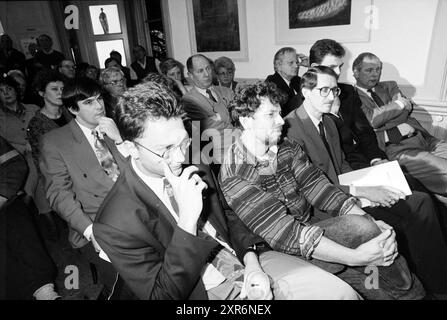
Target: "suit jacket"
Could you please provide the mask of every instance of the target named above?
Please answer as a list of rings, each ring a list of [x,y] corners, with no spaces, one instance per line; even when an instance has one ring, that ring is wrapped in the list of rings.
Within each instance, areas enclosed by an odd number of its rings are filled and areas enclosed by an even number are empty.
[[[385,82],[380,82],[376,85],[375,90],[376,94],[381,98],[385,105],[383,107],[379,108],[371,98],[366,93],[361,90],[357,90],[357,91],[362,102],[362,109],[374,129],[375,129],[379,145],[384,151],[385,147],[385,139],[384,132],[389,129],[398,126],[399,124],[406,123],[410,125],[415,129],[421,131],[423,135],[428,137],[430,135],[420,124],[417,120],[411,117],[409,111],[400,107],[394,100],[393,98],[396,94],[401,93],[400,89],[395,81],[383,81]]]
[[[106,198],[100,209],[93,227],[93,232],[101,247],[107,254],[115,268],[133,292],[141,299],[208,299],[201,277],[201,273],[212,252],[219,245],[212,237],[193,236],[178,227],[170,212],[155,194],[136,174],[129,161],[127,166]],[[238,258],[242,261],[248,247],[258,243],[264,243],[261,238],[251,233],[225,202],[215,178],[208,167],[199,165],[201,178],[209,185],[203,196],[203,208],[201,217],[203,221],[208,220],[227,243],[236,251]]]
[[[268,76],[265,81],[274,83],[280,91],[284,94],[287,99],[281,104],[281,111],[283,116],[285,116],[295,109],[301,105],[304,99],[301,92],[300,84],[301,78],[297,76],[293,77],[290,82],[290,88],[287,84],[283,78],[276,72],[273,74]]]
[[[314,165],[323,171],[332,183],[338,185],[338,175],[352,170],[345,158],[341,148],[337,127],[330,117],[324,115],[322,120],[325,128],[326,136],[331,154],[330,156],[319,134],[318,130],[313,123],[304,107],[300,107],[285,118],[287,134],[288,138],[295,140],[301,145]],[[349,186],[339,186],[344,192],[349,193]]]
[[[106,175],[97,158],[94,151],[76,121],[72,120],[67,125],[53,130],[44,135],[41,141],[41,151],[40,168],[44,178],[46,194],[52,208],[69,224],[69,240],[74,247],[81,247],[88,243],[83,234],[88,225],[92,224],[98,209],[115,182]],[[120,168],[125,161],[124,157],[119,152],[111,139],[105,136],[105,142]]]
[[[224,129],[234,129],[230,117],[228,110],[229,105],[234,96],[233,90],[220,86],[212,86],[211,88],[217,96],[217,102],[215,102],[203,95],[194,87],[182,97],[182,103],[184,108],[191,120],[196,121],[200,121],[200,133],[207,129],[215,129],[219,135],[220,139],[218,143],[212,136],[214,161],[221,164],[222,156],[232,143],[232,138],[228,138],[228,134],[231,134],[233,130],[229,130],[224,133]],[[193,122],[193,127],[197,128],[194,124]]]
[[[340,102],[339,117],[330,114],[326,114],[336,123],[341,141],[341,145],[346,157],[346,159],[352,168],[358,169],[370,166],[370,161],[376,158],[386,159],[386,155],[379,147],[375,132],[374,131],[362,110],[362,103],[357,92],[353,86],[345,83],[337,83],[341,91],[339,98]]]

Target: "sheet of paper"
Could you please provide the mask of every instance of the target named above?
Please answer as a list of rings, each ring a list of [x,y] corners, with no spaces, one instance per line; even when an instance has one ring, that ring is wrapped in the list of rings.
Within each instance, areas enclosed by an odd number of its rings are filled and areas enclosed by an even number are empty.
[[[350,172],[338,176],[340,185],[357,186],[389,186],[397,189],[401,191],[407,196],[412,194],[412,193],[403,173],[397,161],[392,161],[382,164]],[[368,199],[360,198],[363,207],[369,206],[371,203]]]

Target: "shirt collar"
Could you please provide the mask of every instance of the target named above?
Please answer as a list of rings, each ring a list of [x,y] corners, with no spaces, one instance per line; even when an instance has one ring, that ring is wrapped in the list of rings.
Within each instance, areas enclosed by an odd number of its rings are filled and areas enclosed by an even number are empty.
[[[360,87],[356,85],[355,87],[365,93],[369,96],[370,96],[370,92],[368,92],[368,90],[364,88]],[[373,86],[372,91],[375,91],[375,89]]]
[[[270,146],[267,153],[261,157],[257,157],[250,152],[243,144],[239,136],[235,143],[235,154],[236,160],[235,158],[236,163],[246,163],[255,167],[256,168],[263,168],[267,167],[276,161],[277,157],[278,149],[277,145]]]
[[[140,170],[136,164],[135,160],[131,157],[131,163],[132,167],[139,178],[153,191],[159,196],[159,195],[163,194],[164,190],[164,186],[163,181],[164,177],[152,177],[145,174]]]
[[[322,121],[323,118],[321,118],[321,120],[319,120],[315,117],[312,114],[309,110],[307,106],[305,105],[307,104],[303,104],[303,106],[312,122],[319,132],[319,128],[318,127],[320,122]]]
[[[207,95],[206,90],[210,90],[213,91],[212,88],[212,86],[208,87],[210,88],[204,89],[200,88],[196,86],[195,87],[199,93],[200,93],[204,96],[208,98],[208,93]]]
[[[0,104],[0,108],[6,113],[12,114],[20,118],[25,114],[25,108],[23,104],[19,102],[18,101],[16,111],[13,111],[5,106],[4,106]]]

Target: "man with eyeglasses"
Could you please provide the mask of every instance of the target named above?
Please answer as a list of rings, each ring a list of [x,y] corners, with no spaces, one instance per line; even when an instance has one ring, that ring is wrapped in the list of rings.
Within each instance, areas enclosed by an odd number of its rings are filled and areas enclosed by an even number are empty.
[[[105,91],[104,100],[106,111],[107,116],[113,118],[114,114],[114,110],[119,98],[127,89],[127,85],[125,75],[119,67],[108,67],[101,72],[100,78],[100,82]]]
[[[382,221],[375,221],[356,205],[356,199],[331,184],[321,171],[311,164],[303,150],[297,142],[287,139],[281,141],[282,129],[284,122],[280,114],[280,106],[281,96],[274,85],[269,83],[261,83],[248,86],[233,102],[230,110],[234,120],[242,129],[242,134],[228,152],[221,169],[219,178],[224,195],[229,205],[247,226],[256,234],[264,238],[273,249],[292,255],[301,257],[346,281],[366,299],[415,299],[423,297],[423,290],[418,280],[412,276],[406,265],[405,259],[398,255],[394,230]],[[309,98],[320,105],[328,105],[333,98],[331,90],[336,92],[336,80],[326,75],[313,79],[314,89],[303,90],[307,102]],[[380,278],[378,287],[369,289],[365,287],[365,266],[376,266]],[[329,87],[320,91],[319,88]]]
[[[357,295],[350,287],[335,277],[299,259],[275,252],[259,237],[251,233],[226,204],[214,176],[207,166],[182,166],[190,141],[182,119],[183,111],[172,92],[166,86],[153,82],[148,82],[128,90],[119,102],[116,115],[117,123],[131,157],[127,166],[101,206],[93,227],[95,237],[121,276],[138,298],[155,300],[218,299],[241,299],[246,296],[251,299],[357,299]]]
[[[407,259],[412,269],[431,293],[440,294],[445,294],[447,277],[445,273],[447,266],[447,246],[437,214],[435,206],[429,195],[414,191],[412,195],[407,197],[399,190],[385,186],[353,187],[339,184],[338,175],[352,171],[344,156],[341,146],[337,127],[334,121],[328,114],[332,109],[335,100],[341,94],[337,82],[337,75],[331,68],[324,66],[311,67],[303,76],[301,86],[305,99],[302,106],[290,114],[285,118],[287,129],[287,137],[298,142],[304,149],[312,163],[324,172],[330,181],[346,193],[356,196],[366,198],[372,202],[371,206],[362,209],[376,219],[382,220],[396,229],[401,252]]]

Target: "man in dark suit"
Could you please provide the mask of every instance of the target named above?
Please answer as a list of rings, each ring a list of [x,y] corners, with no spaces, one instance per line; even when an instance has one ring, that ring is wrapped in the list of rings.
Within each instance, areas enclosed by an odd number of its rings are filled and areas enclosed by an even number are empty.
[[[297,141],[302,145],[313,164],[322,170],[333,184],[337,184],[344,192],[368,199],[375,205],[363,209],[375,218],[385,221],[396,229],[400,248],[424,283],[430,291],[439,294],[447,294],[447,277],[444,272],[447,267],[447,246],[440,225],[434,205],[429,195],[419,192],[415,192],[407,198],[397,190],[381,186],[367,187],[357,187],[341,186],[337,176],[353,170],[345,160],[340,144],[337,128],[333,120],[325,115],[330,112],[333,102],[340,92],[337,83],[337,76],[331,68],[323,66],[310,68],[302,77],[302,91],[305,98],[303,105],[285,118],[287,125],[287,136]]]
[[[274,67],[275,73],[267,77],[265,81],[275,83],[278,88],[285,95],[286,99],[281,105],[281,110],[283,117],[302,104],[302,95],[300,89],[300,78],[298,75],[300,65],[308,66],[308,61],[307,57],[301,54],[297,54],[296,50],[290,47],[285,47],[277,51],[274,57]]]
[[[323,298],[357,298],[351,289],[331,275],[300,260],[272,251],[264,241],[250,232],[224,202],[215,178],[206,166],[184,168],[185,155],[191,141],[183,125],[182,117],[183,111],[173,94],[163,85],[152,82],[143,85],[139,85],[125,93],[117,108],[117,124],[128,148],[131,158],[99,210],[93,229],[96,238],[112,263],[135,294],[141,299],[235,299],[244,297],[246,287],[248,298],[268,299],[274,297],[278,299]],[[271,290],[267,274],[272,278],[274,284]]]
[[[362,53],[355,60],[353,64],[353,70],[356,81],[357,91],[362,102],[362,109],[375,131],[379,145],[386,153],[390,160],[398,160],[400,165],[416,179],[422,183],[429,191],[442,196],[447,196],[447,142],[434,137],[425,130],[417,120],[410,115],[413,109],[413,102],[404,96],[395,81],[380,81],[382,63],[378,57],[371,53]]]
[[[101,88],[95,81],[86,78],[75,80],[67,84],[64,88],[62,96],[63,103],[75,117],[70,123],[60,128],[51,131],[44,135],[41,142],[41,155],[40,166],[44,179],[46,194],[52,208],[56,212],[69,224],[69,240],[72,246],[79,249],[86,259],[96,265],[106,287],[115,279],[115,272],[109,263],[99,258],[96,252],[100,250],[92,233],[93,221],[100,205],[113,185],[119,174],[119,168],[124,162],[124,158],[116,147],[123,142],[113,120],[105,117],[104,105],[100,94]]]
[[[341,140],[341,146],[345,154],[346,160],[353,169],[358,169],[381,163],[386,160],[386,154],[379,148],[374,131],[361,109],[361,101],[355,89],[352,85],[338,82],[338,86],[341,91],[339,97],[335,97],[331,113],[327,114],[333,119],[337,126]],[[320,39],[310,49],[309,60],[310,66],[316,66],[321,65],[329,67],[339,76],[344,63],[345,50],[339,43],[331,39]]]

